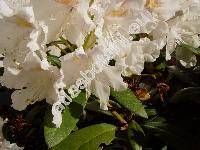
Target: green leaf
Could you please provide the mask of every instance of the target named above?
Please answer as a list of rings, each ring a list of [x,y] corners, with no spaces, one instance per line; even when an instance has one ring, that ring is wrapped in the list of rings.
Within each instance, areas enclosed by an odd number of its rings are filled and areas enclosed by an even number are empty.
[[[161,63],[158,65],[156,67],[157,70],[165,70],[166,66],[166,64],[162,62],[163,63]]]
[[[101,124],[93,125],[79,130],[71,134],[62,142],[58,145],[52,148],[51,150],[97,150],[100,144],[104,143],[108,145],[108,144],[112,143],[111,142],[115,137],[115,133],[116,127],[112,125],[103,123]]]
[[[185,88],[181,90],[178,91],[172,98],[172,102],[175,103],[190,101],[195,101],[200,102],[200,98],[199,100],[200,94],[200,87],[188,87],[190,88]]]
[[[45,121],[44,130],[45,140],[48,146],[51,147],[52,147],[58,144],[66,138],[71,132],[73,130],[76,128],[76,123],[78,122],[81,115],[86,104],[86,97],[85,93],[81,92],[78,97],[74,98],[73,101],[70,105],[66,107],[62,114],[62,123],[60,127],[61,128],[55,128],[54,124],[52,123],[52,119],[53,117],[51,111],[51,107],[48,108],[45,114]]]
[[[165,146],[160,149],[162,150],[167,150],[168,149],[167,146]]]
[[[142,146],[135,140],[137,139],[135,135],[138,135],[137,133],[142,133],[142,135],[144,135],[144,131],[143,130],[139,124],[133,120],[130,124],[129,122],[128,129],[128,138],[131,146],[133,150],[142,150]],[[134,131],[136,131],[136,134],[135,133]]]
[[[167,125],[165,122],[167,121],[163,118],[161,117],[155,117],[145,122],[145,124],[143,126],[150,129],[154,128],[163,127]]]
[[[157,137],[163,141],[164,141],[175,148],[175,149],[180,150],[186,150],[190,147],[187,146],[189,142],[186,141],[189,141],[186,136],[185,139],[183,135],[181,135],[183,132],[182,130],[180,134],[179,131],[172,125],[167,124],[165,119],[161,117],[155,117],[150,120],[146,121],[147,122],[143,125],[143,129],[150,134],[151,134]]]
[[[131,146],[133,150],[142,150],[142,146],[137,143],[134,139],[130,139],[129,141],[130,141]]]
[[[157,113],[156,109],[145,109],[148,116],[153,116],[157,115]]]
[[[91,31],[87,36],[84,42],[84,46],[83,44],[84,51],[85,50],[93,48],[96,42],[96,38],[97,39],[95,35],[95,32],[93,31]]]
[[[180,46],[189,50],[198,55],[200,55],[200,48],[195,48],[192,46],[182,43],[181,42]]]
[[[2,76],[4,72],[4,68],[2,67],[0,67],[0,76]]]
[[[85,109],[95,112],[104,114],[109,116],[113,116],[110,111],[100,109],[100,105],[98,101],[94,100],[96,101],[88,102],[87,104],[85,108]]]
[[[143,137],[145,134],[142,128],[136,121],[132,120],[132,121],[133,122],[129,123],[128,130],[128,138],[131,146],[133,150],[142,150],[142,146],[136,141],[138,137],[142,134]]]
[[[117,102],[123,106],[128,109],[135,114],[142,117],[147,118],[148,118],[148,117],[143,105],[142,104],[136,97],[131,90],[128,89],[128,90],[118,92],[114,91],[111,91],[111,95],[115,98]]]
[[[61,68],[61,62],[59,58],[59,57],[49,54],[47,54],[47,59],[49,63],[50,61],[51,65],[56,66],[59,68]]]
[[[142,128],[136,121],[132,120],[131,124],[130,122],[129,125],[129,129],[131,129],[139,133],[142,133],[144,136],[145,134]]]

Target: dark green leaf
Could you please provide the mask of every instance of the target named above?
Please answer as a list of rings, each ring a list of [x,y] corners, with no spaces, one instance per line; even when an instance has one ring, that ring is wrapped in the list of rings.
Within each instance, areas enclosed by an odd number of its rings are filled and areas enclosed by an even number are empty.
[[[129,129],[133,130],[139,133],[142,133],[144,136],[145,134],[142,128],[136,121],[132,120],[131,124],[130,122],[129,125]]]
[[[48,63],[49,62],[52,64],[50,65],[57,66],[59,68],[61,68],[61,62],[59,58],[59,57],[49,54],[47,56]]]
[[[158,117],[156,117],[148,121],[143,125],[143,129],[146,130],[144,131],[149,133],[147,134],[151,134],[157,137],[163,141],[164,141],[169,144],[169,145],[174,147],[175,149],[180,150],[184,150],[193,149],[195,144],[190,141],[190,137],[191,138],[193,137],[190,135],[185,135],[185,131],[181,130],[180,130],[172,125],[167,124],[164,118]]]
[[[129,141],[130,141],[131,146],[133,150],[142,150],[142,146],[137,143],[134,139],[130,139]]]
[[[178,91],[172,98],[172,102],[175,103],[181,102],[192,101],[196,101],[200,102],[200,87],[188,87],[190,88],[185,88],[181,90]]]
[[[100,144],[104,143],[108,145],[115,137],[115,133],[116,127],[112,125],[103,123],[101,124],[93,125],[79,130],[71,134],[62,142],[58,145],[52,148],[51,150],[97,150]]]
[[[135,114],[142,117],[147,118],[148,118],[148,117],[143,105],[142,104],[136,97],[131,90],[127,89],[129,90],[117,92],[116,91],[112,91],[111,94],[116,100],[117,102],[123,106],[128,109]]]
[[[2,67],[0,67],[0,76],[2,76],[4,72],[4,68]]]
[[[93,48],[96,42],[96,38],[97,39],[95,35],[95,32],[93,31],[91,31],[87,36],[84,42],[84,46],[83,44],[84,51],[85,50]]]
[[[160,70],[164,70],[166,66],[166,64],[165,63],[161,63],[155,67],[157,68],[155,69]]]
[[[154,127],[159,127],[163,126],[161,127],[166,126],[165,122],[166,120],[164,118],[160,117],[155,117],[151,119],[147,121],[145,121],[147,122],[143,125],[148,128],[149,126],[149,128]]]
[[[44,133],[46,142],[49,147],[52,147],[58,144],[66,138],[71,132],[73,130],[76,128],[76,123],[78,122],[84,108],[86,104],[86,97],[85,93],[81,92],[78,97],[74,98],[72,103],[68,106],[70,107],[67,106],[63,112],[62,119],[62,123],[60,128],[55,128],[53,124],[52,123],[52,118],[51,107],[48,108],[45,115],[45,120]]]
[[[187,45],[183,43],[181,43],[180,46],[189,50],[198,55],[200,55],[200,48],[194,48],[193,46]]]
[[[156,109],[145,109],[148,116],[155,116],[157,113]]]
[[[133,150],[142,150],[142,147],[136,140],[137,135],[140,135],[137,133],[142,133],[142,135],[144,135],[144,131],[143,130],[139,124],[133,120],[130,124],[129,122],[128,131],[128,138],[131,146]]]
[[[97,112],[108,115],[108,116],[112,116],[113,115],[109,112],[111,111],[108,111],[100,109],[100,105],[98,101],[91,101],[93,102],[88,102],[85,108],[86,109],[92,111]]]

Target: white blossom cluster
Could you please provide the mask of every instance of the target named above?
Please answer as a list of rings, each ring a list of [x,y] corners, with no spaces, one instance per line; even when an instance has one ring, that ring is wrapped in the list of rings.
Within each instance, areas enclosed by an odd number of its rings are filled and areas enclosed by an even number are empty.
[[[93,65],[98,60],[98,56],[103,54],[106,51],[108,43],[113,43],[117,50],[112,59],[115,59],[115,65],[103,64],[103,69],[101,73],[96,74],[93,80],[88,82],[85,88],[88,95],[95,94],[100,100],[100,105],[102,109],[107,109],[107,100],[109,100],[110,90],[111,86],[115,90],[122,90],[128,87],[123,81],[122,75],[129,76],[132,74],[140,74],[143,70],[145,62],[153,62],[159,57],[161,49],[166,48],[166,59],[169,60],[172,53],[176,50],[176,55],[183,66],[188,67],[195,66],[197,60],[194,54],[190,51],[182,48],[176,49],[176,47],[180,41],[195,48],[200,47],[200,42],[198,34],[200,33],[200,0],[0,0],[0,56],[4,59],[0,64],[4,69],[4,73],[0,80],[1,84],[11,89],[16,89],[11,96],[12,100],[12,106],[17,110],[24,110],[28,105],[45,99],[48,103],[52,105],[58,101],[64,101],[66,97],[65,89],[67,89],[81,77],[80,71],[91,70]],[[67,52],[63,55],[62,49],[52,45],[49,49],[46,45],[58,39],[63,36],[66,41],[76,46],[73,52]],[[61,67],[54,66],[49,62],[47,57],[48,53],[57,56],[61,62]],[[141,34],[147,35],[137,41],[131,40],[130,35]],[[53,122],[59,126],[61,122],[61,117],[56,117],[59,118]],[[134,29],[136,22],[140,29]],[[148,11],[148,17],[141,16],[141,14],[146,14]],[[59,115],[53,112],[54,116]],[[144,17],[148,20],[144,22]],[[117,35],[121,36],[118,39]]]

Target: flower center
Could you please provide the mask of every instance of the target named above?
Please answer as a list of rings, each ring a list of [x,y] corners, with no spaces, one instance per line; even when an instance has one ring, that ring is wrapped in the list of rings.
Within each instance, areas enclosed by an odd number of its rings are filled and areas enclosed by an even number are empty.
[[[76,2],[76,0],[54,0],[59,3],[60,3],[71,6],[75,4]]]
[[[33,28],[33,25],[23,18],[19,17],[20,16],[16,16],[15,19],[17,24],[22,27],[29,28]]]
[[[109,15],[113,17],[121,17],[126,15],[127,11],[127,10],[123,8],[120,8],[111,12],[110,13]]]
[[[147,0],[145,6],[146,7],[152,9],[158,7],[159,7],[158,0]]]

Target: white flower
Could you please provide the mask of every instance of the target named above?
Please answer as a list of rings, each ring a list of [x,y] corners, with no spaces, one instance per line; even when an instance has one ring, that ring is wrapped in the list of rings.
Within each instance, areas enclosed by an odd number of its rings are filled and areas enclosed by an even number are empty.
[[[155,17],[163,20],[164,21],[168,20],[176,15],[176,11],[177,13],[180,9],[181,11],[181,0],[146,0],[145,8],[149,9]]]
[[[81,47],[84,43],[85,37],[94,29],[94,25],[91,19],[88,14],[89,5],[89,1],[87,0],[78,0],[77,3],[73,9],[68,14],[67,13],[68,17],[66,20],[66,22],[62,29],[63,32],[67,39],[73,44],[77,45],[77,47]]]
[[[164,47],[166,43],[166,39],[167,27],[166,23],[160,21],[154,18],[144,7],[146,1],[130,1],[127,0],[123,1],[95,1],[91,7],[90,11],[94,16],[94,21],[98,29],[94,32],[99,39],[98,41],[98,45],[106,43],[99,43],[101,39],[114,43],[116,48],[119,49],[116,59],[117,66],[120,67],[120,66],[124,68],[123,75],[129,75],[133,73],[136,74],[140,74],[144,67],[144,62],[152,62],[156,60],[160,54],[160,50]],[[137,33],[145,33],[149,34],[153,37],[152,41],[146,38],[142,39],[138,42],[134,42],[130,41],[130,34],[135,34]],[[137,25],[139,29],[135,32],[131,30],[131,25]],[[102,48],[103,52],[105,48]]]
[[[0,67],[3,67],[3,59],[4,57],[1,53],[0,55]]]
[[[144,63],[147,62],[153,62],[158,58],[160,54],[160,50],[166,45],[166,36],[168,32],[168,27],[166,23],[164,22],[159,22],[156,28],[149,33],[149,38],[145,37],[146,38],[142,38],[138,41],[133,41],[131,47],[131,48],[126,50],[124,55],[121,56],[121,58],[119,57],[115,60],[117,60],[117,65],[120,65],[124,67],[123,75],[128,76],[132,75],[133,74],[141,74],[144,68]]]
[[[166,56],[167,61],[168,60],[171,58],[170,54],[175,51],[177,45],[182,43],[185,44],[189,45],[195,48],[198,48],[200,45],[200,39],[198,35],[200,32],[199,28],[200,24],[200,20],[199,22],[200,17],[199,15],[200,11],[200,7],[198,6],[199,2],[192,6],[193,3],[184,9],[183,14],[167,22],[169,26],[169,32],[167,36]],[[179,49],[175,52],[177,53],[177,57],[180,61],[183,66],[191,67],[196,65],[196,60],[195,56],[192,52],[187,49],[183,50],[184,49]]]
[[[3,85],[9,88],[11,88],[18,89],[11,95],[12,101],[12,105],[15,109],[19,110],[23,110],[25,109],[27,105],[35,103],[36,101],[40,101],[46,99],[46,101],[50,104],[52,104],[56,102],[65,98],[65,94],[63,90],[64,86],[65,86],[62,81],[63,77],[63,75],[62,71],[57,68],[58,67],[51,66],[47,63],[44,61],[46,60],[42,61],[33,53],[29,53],[26,58],[26,61],[20,65],[19,72],[16,76],[12,73],[6,68],[6,69],[1,79],[2,86]]]
[[[0,18],[6,17],[10,17],[18,13],[22,8],[23,7],[27,6],[30,2],[30,0],[16,0],[18,1],[14,0],[1,0],[0,3]]]
[[[27,53],[31,51],[41,50],[46,51],[46,44],[58,38],[62,35],[62,25],[66,22],[71,6],[52,0],[42,0],[44,1],[36,0],[21,1],[5,0],[0,0],[0,15],[3,16],[0,20],[0,53],[5,55],[4,64],[5,67],[15,67],[24,61]],[[13,12],[7,15],[7,9],[8,9]]]
[[[79,78],[80,81],[80,78],[85,79],[85,87],[87,92],[95,95],[100,98],[100,102],[101,108],[106,109],[108,109],[106,104],[105,106],[105,101],[109,100],[110,91],[110,87],[112,87],[116,90],[121,90],[126,88],[126,86],[122,79],[121,74],[122,70],[119,68],[113,66],[109,66],[107,62],[103,63],[101,60],[101,65],[99,67],[99,63],[95,63],[100,60],[97,58],[103,56],[103,52],[99,50],[100,48],[101,47],[97,47],[92,50],[88,51],[85,55],[81,54],[82,55],[77,55],[76,53],[72,53],[67,55],[62,58],[62,69],[64,73],[64,83],[65,83],[67,88],[68,88],[77,82]],[[94,66],[95,64],[95,68],[93,68]],[[93,71],[96,70],[97,72]]]
[[[12,14],[12,16],[6,17],[2,19],[0,19],[0,31],[1,29],[0,36],[0,53],[5,55],[4,61],[4,65],[5,67],[10,66],[14,67],[15,66],[19,63],[23,62],[25,58],[27,53],[32,50],[36,50],[40,48],[39,47],[37,43],[38,31],[36,30],[36,26],[33,12],[32,7],[27,6],[25,7],[18,8],[17,14]],[[1,4],[4,1],[0,1]]]
[[[31,0],[30,5],[33,9],[34,14],[35,18],[39,25],[42,29],[45,34],[43,38],[43,46],[44,46],[48,43],[59,38],[62,34],[63,28],[64,23],[68,21],[69,14],[72,7],[70,2],[69,0],[65,1],[67,0]]]

